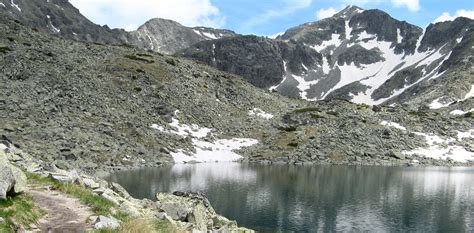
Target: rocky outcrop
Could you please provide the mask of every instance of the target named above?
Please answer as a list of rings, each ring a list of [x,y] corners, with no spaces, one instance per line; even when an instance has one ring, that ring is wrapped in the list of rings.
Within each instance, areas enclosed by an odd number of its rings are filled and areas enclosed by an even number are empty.
[[[240,37],[226,38],[217,40],[201,42],[193,46],[178,53],[179,55],[206,63],[218,69],[235,74],[243,76],[250,83],[258,87],[267,89],[280,83],[282,78],[287,71],[296,74],[300,74],[309,68],[321,63],[322,58],[320,54],[313,50],[303,45],[303,43],[276,41],[265,37],[249,36],[238,36]]]
[[[189,28],[191,27],[186,27],[174,21],[170,20],[156,18],[148,21],[136,30],[131,32],[133,39],[128,43],[130,43],[143,49],[155,51],[167,54],[172,54],[189,47],[201,41],[217,39],[227,37],[232,37],[237,35],[232,31],[202,27]]]
[[[3,144],[0,144],[0,200],[6,199],[8,195],[18,194],[24,192],[26,189],[27,179],[26,181],[26,176],[20,169],[15,166],[11,164],[5,152],[5,148]]]
[[[181,192],[174,192],[173,194],[161,193],[157,193],[157,198],[158,208],[167,213],[169,217],[178,222],[184,228],[188,230],[196,229],[203,232],[208,231],[231,232],[239,231],[240,232],[251,232],[253,231],[243,228],[238,228],[237,223],[217,214],[216,213],[203,193]]]
[[[113,217],[99,216],[98,216],[94,222],[94,229],[109,229],[113,230],[119,228],[121,224],[119,223],[121,222]]]
[[[454,115],[450,112],[457,109],[469,110],[474,108],[474,98],[451,105],[448,109],[430,110],[422,107],[416,108],[408,105],[393,107],[384,105],[380,106],[355,105],[345,100],[334,100],[320,101],[290,112],[274,123],[278,131],[267,132],[261,143],[253,147],[241,150],[247,161],[268,163],[299,164],[343,164],[366,165],[408,165],[415,161],[420,164],[443,166],[470,165],[474,164],[474,131],[472,127],[472,114]],[[456,156],[467,157],[467,161],[454,160]],[[437,159],[429,158],[435,153],[444,155]],[[437,138],[437,142],[433,143],[428,137]],[[431,148],[424,151],[417,148]],[[411,151],[418,151],[415,153],[407,153]]]

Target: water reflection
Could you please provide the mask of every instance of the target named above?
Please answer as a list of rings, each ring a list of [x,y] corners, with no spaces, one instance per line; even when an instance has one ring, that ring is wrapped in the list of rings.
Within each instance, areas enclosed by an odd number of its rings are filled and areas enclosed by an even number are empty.
[[[136,198],[154,198],[156,192],[183,190],[204,191],[218,212],[232,219],[236,219],[242,225],[262,231],[360,231],[383,232],[396,231],[461,232],[474,231],[474,168],[433,168],[326,166],[303,167],[293,166],[266,166],[230,163],[214,163],[210,164],[181,165],[165,168],[124,171],[113,175],[108,179],[120,183]]]

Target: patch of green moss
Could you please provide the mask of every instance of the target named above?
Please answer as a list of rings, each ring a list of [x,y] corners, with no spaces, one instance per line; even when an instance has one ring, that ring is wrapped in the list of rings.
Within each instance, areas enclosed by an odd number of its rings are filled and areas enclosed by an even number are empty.
[[[338,117],[339,115],[339,113],[334,111],[329,111],[327,112],[326,113],[326,114]]]
[[[173,59],[166,59],[165,62],[171,65],[176,66],[177,65],[177,61]]]
[[[141,57],[136,55],[130,54],[131,55],[126,55],[123,57],[133,60],[140,61],[148,63],[154,63],[154,61],[146,58]]]
[[[152,58],[153,56],[149,54],[141,53],[137,53],[137,56],[145,57],[149,57]]]
[[[304,108],[295,110],[294,113],[299,113],[314,112],[320,112],[320,109],[316,107],[307,107],[309,108]]]

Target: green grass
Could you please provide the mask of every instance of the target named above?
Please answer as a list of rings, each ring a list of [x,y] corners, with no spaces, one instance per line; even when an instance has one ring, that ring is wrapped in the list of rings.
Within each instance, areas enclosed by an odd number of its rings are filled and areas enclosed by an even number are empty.
[[[46,178],[35,174],[27,173],[28,183],[40,185],[50,186],[54,189],[79,199],[82,204],[92,207],[93,212],[97,215],[111,216],[111,208],[116,208],[115,204],[108,200],[77,184],[63,183],[55,181],[50,178]],[[175,227],[170,222],[162,220],[157,220],[133,219],[124,213],[119,211],[112,216],[123,222],[120,229],[114,230],[108,229],[94,230],[93,233],[113,233],[117,232],[122,233],[160,232],[176,232]],[[32,221],[27,224],[37,221],[38,218],[29,217],[25,222]],[[29,206],[22,204],[24,212],[28,214]],[[4,232],[1,224],[0,226],[0,232]]]
[[[146,57],[154,58],[153,57],[153,56],[149,54],[141,53],[137,53],[137,56]]]
[[[8,197],[8,200],[0,200],[0,216],[6,220],[6,224],[0,224],[0,232],[16,232],[16,226],[21,225],[26,227],[33,223],[37,222],[45,213],[40,209],[34,205],[33,199],[25,194],[21,194],[13,197]]]
[[[52,186],[52,188],[74,197],[78,198],[82,203],[91,207],[92,207],[94,214],[109,216],[111,208],[115,207],[115,204],[108,200],[102,197],[83,187],[76,184],[65,183],[61,183],[53,180],[49,178],[42,177],[34,174],[28,173],[27,176],[29,182],[35,184],[48,185]]]
[[[141,57],[138,55],[125,55],[124,57],[132,60],[141,61],[148,63],[154,63],[154,61],[146,58]]]
[[[295,110],[294,112],[297,113],[315,112],[320,112],[320,109],[316,107],[307,107],[309,108],[304,108]]]
[[[339,116],[339,113],[334,111],[330,111],[326,112],[326,114],[331,115],[337,117]]]

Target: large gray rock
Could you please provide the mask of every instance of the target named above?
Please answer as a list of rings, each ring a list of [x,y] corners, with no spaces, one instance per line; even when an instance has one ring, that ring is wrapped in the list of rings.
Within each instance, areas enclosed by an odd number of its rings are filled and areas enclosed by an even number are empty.
[[[113,217],[99,216],[95,222],[94,224],[94,228],[97,229],[115,229],[119,228],[121,224],[119,220],[118,220]]]
[[[202,193],[184,192],[176,192],[172,194],[158,193],[157,196],[159,209],[163,211],[173,220],[192,224],[192,229],[204,232],[211,230],[222,230],[231,232],[239,230],[239,229],[235,221],[231,221],[224,217],[218,215],[210,205],[208,200]],[[240,229],[244,231],[246,230],[251,231],[247,229]]]
[[[0,150],[0,199],[6,199],[8,193],[12,193],[17,194],[25,191],[26,189],[27,179],[25,174],[18,168],[12,165],[8,160],[5,151]]]

